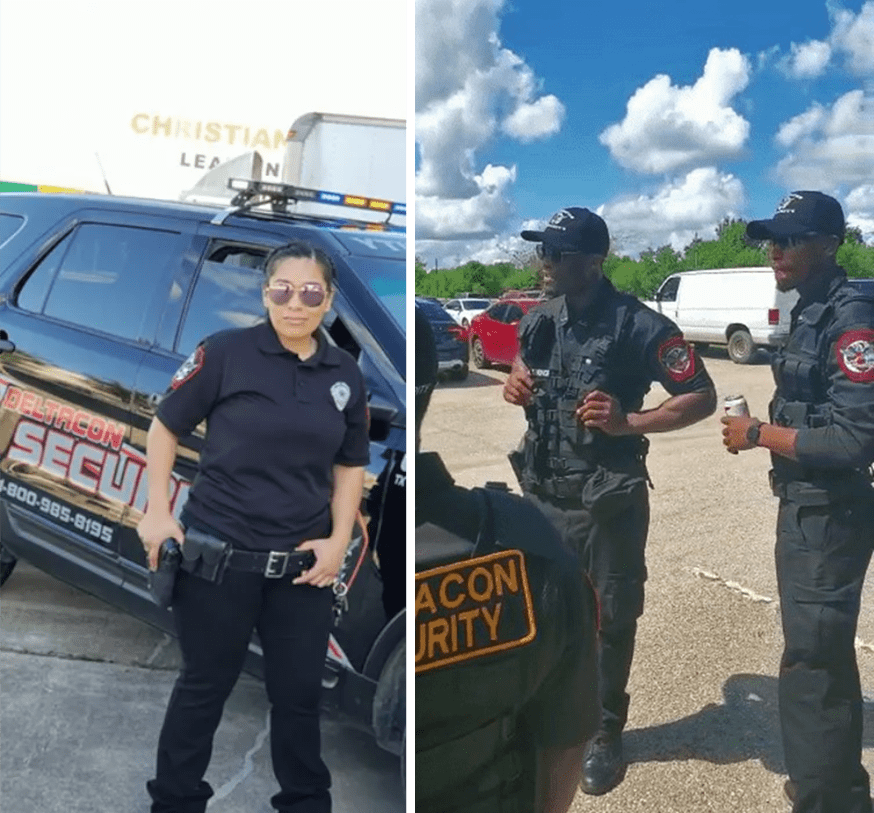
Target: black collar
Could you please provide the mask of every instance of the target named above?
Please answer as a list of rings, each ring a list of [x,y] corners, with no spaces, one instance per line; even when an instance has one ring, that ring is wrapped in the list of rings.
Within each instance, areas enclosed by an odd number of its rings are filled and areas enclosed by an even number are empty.
[[[339,366],[341,358],[339,349],[330,343],[321,327],[314,335],[317,342],[317,349],[313,355],[304,360],[300,360],[298,356],[290,351],[282,345],[270,321],[267,319],[254,327],[256,343],[262,353],[274,355],[287,354],[294,357],[302,365],[314,367],[319,365],[332,366]]]

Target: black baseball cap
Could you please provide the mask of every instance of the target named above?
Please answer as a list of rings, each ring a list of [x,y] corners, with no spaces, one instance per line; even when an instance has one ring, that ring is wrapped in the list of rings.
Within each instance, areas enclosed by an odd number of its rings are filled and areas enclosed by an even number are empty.
[[[551,248],[569,251],[579,251],[607,256],[609,249],[609,234],[605,221],[587,208],[570,207],[559,210],[551,217],[545,229],[541,231],[526,230],[521,232],[521,237],[528,241],[541,242]]]
[[[833,235],[842,240],[845,232],[845,221],[842,208],[836,199],[818,191],[797,191],[789,194],[779,204],[774,216],[767,220],[751,221],[747,226],[746,232],[751,239],[762,240],[810,235]]]

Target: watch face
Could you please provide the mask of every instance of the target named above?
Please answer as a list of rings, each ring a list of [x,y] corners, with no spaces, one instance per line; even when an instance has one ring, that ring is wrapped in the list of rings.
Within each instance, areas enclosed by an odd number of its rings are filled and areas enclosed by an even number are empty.
[[[749,443],[758,444],[760,433],[761,423],[755,423],[750,426],[747,431],[746,436]]]

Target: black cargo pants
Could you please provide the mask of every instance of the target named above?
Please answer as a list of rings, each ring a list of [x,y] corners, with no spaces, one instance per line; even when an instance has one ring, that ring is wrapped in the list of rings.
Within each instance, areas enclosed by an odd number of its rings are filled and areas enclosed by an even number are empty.
[[[593,512],[583,507],[580,499],[554,499],[532,493],[525,494],[555,526],[568,548],[577,554],[584,569],[589,575],[597,591],[600,603],[600,660],[601,728],[615,731],[623,729],[627,720],[629,697],[626,691],[633,656],[637,621],[643,610],[646,575],[645,548],[649,522],[649,499],[646,482],[640,482],[629,494],[611,502],[609,509]]]
[[[851,499],[811,506],[782,496],[778,513],[776,563],[785,645],[779,676],[779,705],[786,766],[798,792],[793,813],[872,813],[868,776],[861,763],[862,729],[862,695],[854,645],[863,583],[874,545],[874,491]]]
[[[151,813],[204,813],[213,791],[203,778],[210,760],[214,735],[220,721],[225,702],[240,675],[253,629],[257,629],[264,655],[265,684],[270,705],[270,738],[273,769],[282,791],[271,799],[275,808],[284,813],[330,813],[330,775],[320,755],[319,708],[323,670],[332,618],[332,590],[293,584],[291,577],[269,579],[260,574],[227,570],[220,585],[180,571],[172,605],[184,663],[172,693],[159,740],[156,776],[146,785],[153,801]]]

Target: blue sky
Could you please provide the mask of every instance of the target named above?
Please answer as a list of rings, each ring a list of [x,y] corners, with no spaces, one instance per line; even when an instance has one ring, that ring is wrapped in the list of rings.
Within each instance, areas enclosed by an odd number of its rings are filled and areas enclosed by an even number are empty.
[[[417,253],[429,267],[454,265],[471,258],[488,262],[524,255],[527,247],[517,236],[520,228],[567,205],[583,205],[602,213],[610,226],[614,249],[627,255],[669,243],[680,249],[696,235],[712,238],[716,224],[727,215],[749,219],[769,216],[786,191],[812,187],[837,195],[852,222],[874,241],[874,1],[750,0],[710,3],[579,2],[542,0],[416,0]]]

